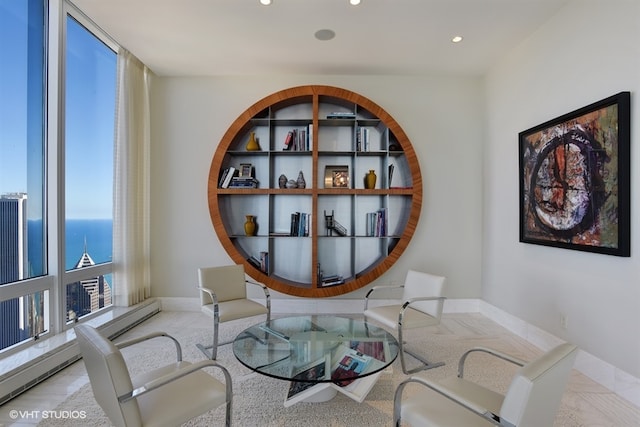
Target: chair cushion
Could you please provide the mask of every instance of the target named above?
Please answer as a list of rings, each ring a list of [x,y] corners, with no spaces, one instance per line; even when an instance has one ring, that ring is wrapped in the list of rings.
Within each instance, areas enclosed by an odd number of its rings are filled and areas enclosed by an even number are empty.
[[[224,404],[226,400],[226,390],[225,385],[203,370],[199,370],[150,392],[140,396],[136,399],[139,407],[143,425],[153,427],[178,426],[191,419]],[[138,375],[132,379],[134,387],[138,387],[149,381],[170,373],[190,364],[189,362],[179,362]]]
[[[410,425],[414,427],[496,427],[492,423],[464,408],[445,397],[429,389],[422,387],[419,392],[407,398],[403,399],[401,407],[401,417],[404,425]],[[409,396],[412,391],[408,385],[404,392]]]
[[[236,300],[232,300],[219,303],[219,322],[221,323],[229,321],[253,316],[258,315],[267,314],[268,310],[264,305],[248,299],[240,299]],[[201,307],[202,311],[210,316],[213,316],[213,304],[206,304]]]
[[[473,382],[453,376],[444,379],[438,382],[442,387],[447,389],[459,396],[464,400],[485,408],[498,415],[504,399],[503,395]]]
[[[367,309],[364,314],[367,319],[374,320],[386,327],[397,331],[399,315],[402,306],[398,304],[399,305],[389,305],[376,307]],[[405,312],[403,319],[403,329],[409,329],[413,328],[434,326],[439,324],[439,320],[427,314],[408,308]]]

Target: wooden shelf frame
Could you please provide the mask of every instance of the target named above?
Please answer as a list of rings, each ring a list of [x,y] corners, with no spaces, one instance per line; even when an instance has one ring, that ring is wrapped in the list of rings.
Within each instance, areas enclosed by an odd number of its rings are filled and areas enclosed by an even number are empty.
[[[299,297],[331,297],[354,291],[370,283],[389,269],[406,249],[416,229],[421,212],[423,185],[417,156],[406,134],[397,122],[381,107],[366,97],[345,89],[320,85],[305,85],[279,91],[260,100],[243,112],[226,131],[217,147],[211,163],[208,181],[208,203],[212,224],[225,250],[236,263],[243,264],[248,274],[275,291]],[[355,198],[369,196],[406,198],[408,206],[402,216],[401,233],[383,237],[369,237],[353,235],[333,238],[338,239],[348,239],[350,245],[355,245],[357,239],[378,239],[381,245],[387,245],[391,248],[387,254],[371,260],[367,267],[349,277],[345,277],[345,283],[335,286],[321,287],[315,272],[319,257],[319,246],[321,239],[332,239],[318,233],[319,221],[325,221],[319,213],[319,197],[348,196]],[[259,236],[252,237],[239,236],[229,232],[229,224],[224,223],[229,214],[226,210],[235,196],[273,198],[287,195],[311,198],[311,235],[307,237],[288,237],[270,235],[274,230],[263,230]],[[394,158],[401,155],[405,159],[411,184],[400,188],[379,188],[373,189],[353,188],[355,183],[351,182],[351,188],[318,188],[319,177],[325,173],[319,169],[319,158],[329,158],[333,155],[353,157],[383,157]],[[261,183],[261,188],[218,188],[220,174],[231,162],[230,158],[240,163],[239,159],[257,159],[262,156],[298,156],[311,161],[311,176],[306,177],[307,187],[303,189],[290,189],[272,188],[277,179],[273,171],[269,171],[269,183]],[[270,249],[270,239],[310,239],[311,270],[309,282],[299,282],[283,277],[278,271],[268,275],[250,263],[245,249],[246,239],[264,239]],[[388,148],[372,152],[319,150],[319,134],[323,128],[335,126],[357,126],[358,121],[367,126],[378,126],[387,131],[399,148],[393,151]],[[262,151],[245,152],[239,144],[256,126],[304,126],[312,123],[314,131],[311,151],[293,152],[283,151],[276,141],[261,142]],[[326,104],[343,106],[365,112],[368,116],[354,119],[328,119],[321,117],[321,107]],[[285,107],[310,105],[312,118],[281,118],[272,115]],[[260,226],[269,228],[272,220]],[[272,211],[262,216],[274,215]],[[348,221],[355,223],[353,216]]]

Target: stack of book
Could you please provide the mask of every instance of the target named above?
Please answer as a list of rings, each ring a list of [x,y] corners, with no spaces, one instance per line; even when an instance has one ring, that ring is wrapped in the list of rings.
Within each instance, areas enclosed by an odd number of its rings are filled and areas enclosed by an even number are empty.
[[[311,220],[311,213],[306,213],[296,212],[291,214],[290,236],[302,236],[306,237],[309,236],[309,232]]]
[[[374,212],[366,213],[366,236],[378,237],[382,237],[387,235],[387,217],[386,208],[382,208]]]
[[[363,127],[358,127],[356,135],[356,151],[362,151],[366,152],[370,151],[370,129]]]
[[[327,114],[326,118],[329,119],[354,119],[356,118],[356,114],[352,112],[332,112]]]
[[[228,186],[230,188],[258,188],[259,183],[260,182],[253,177],[247,176],[234,176],[231,180]]]
[[[309,124],[306,129],[293,129],[289,131],[285,137],[283,148],[283,150],[288,151],[309,151],[312,149],[313,133],[313,125]]]
[[[324,276],[321,281],[320,286],[325,287],[338,285],[346,283],[343,277],[344,276],[336,275],[333,275],[329,276]]]
[[[248,261],[255,267],[263,272],[267,274],[269,273],[269,256],[268,252],[264,251],[263,251],[261,252],[260,253],[260,259],[255,258],[257,257],[252,256],[248,258]]]

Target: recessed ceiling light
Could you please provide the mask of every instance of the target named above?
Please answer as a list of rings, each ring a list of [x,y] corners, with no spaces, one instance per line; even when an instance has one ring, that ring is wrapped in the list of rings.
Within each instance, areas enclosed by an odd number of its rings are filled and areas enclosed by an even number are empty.
[[[461,36],[455,36],[450,40],[454,43],[459,43],[459,42],[463,41],[463,37]]]
[[[351,5],[359,5],[361,1],[359,0],[351,0],[349,1]]]
[[[259,0],[262,5],[269,5],[273,2],[270,0]]]
[[[316,39],[324,41],[330,40],[334,38],[336,33],[332,30],[328,29],[321,29],[317,31],[316,31],[314,35]]]

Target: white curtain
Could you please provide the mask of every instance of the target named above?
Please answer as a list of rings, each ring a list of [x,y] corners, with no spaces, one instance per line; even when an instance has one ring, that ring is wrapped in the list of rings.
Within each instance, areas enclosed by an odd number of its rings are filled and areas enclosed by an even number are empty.
[[[150,296],[150,226],[149,221],[150,201],[150,111],[149,90],[151,74],[149,69],[127,50],[121,48],[118,54],[117,77],[116,135],[115,152],[113,242],[113,270],[115,290],[115,306],[129,306],[140,302]]]

